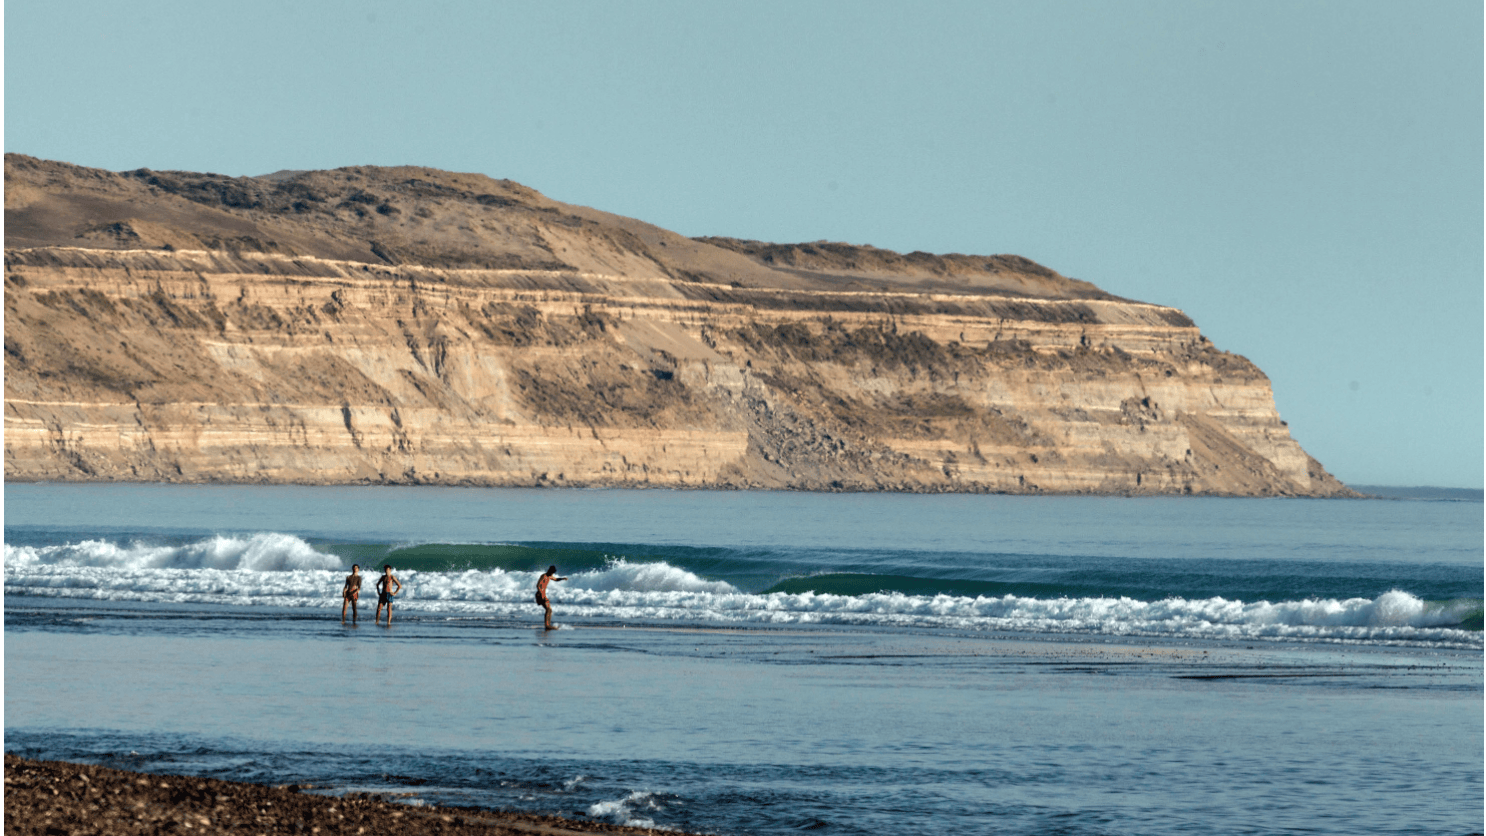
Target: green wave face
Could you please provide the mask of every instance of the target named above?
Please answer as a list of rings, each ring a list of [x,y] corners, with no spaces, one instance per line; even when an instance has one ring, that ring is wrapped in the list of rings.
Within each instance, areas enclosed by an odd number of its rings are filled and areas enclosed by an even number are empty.
[[[409,570],[423,572],[444,572],[501,570],[507,572],[541,572],[551,565],[558,565],[563,572],[576,572],[601,568],[616,555],[600,551],[569,548],[496,544],[457,544],[436,543],[397,547],[378,544],[340,544],[325,546],[326,550],[351,562],[360,563],[364,570],[379,571],[383,564],[391,565],[396,570]]]
[[[1486,611],[1481,606],[1477,606],[1473,611],[1468,612],[1458,626],[1463,630],[1483,631],[1483,616],[1486,616]]]

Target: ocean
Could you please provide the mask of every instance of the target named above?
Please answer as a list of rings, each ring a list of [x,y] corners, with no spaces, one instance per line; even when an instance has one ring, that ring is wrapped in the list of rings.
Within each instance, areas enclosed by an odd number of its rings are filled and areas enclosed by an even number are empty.
[[[323,793],[372,792],[404,801],[516,809],[718,834],[850,833],[1470,833],[1483,831],[1483,506],[1479,499],[1318,500],[421,488],[8,484],[5,489],[5,751],[154,772],[306,786]],[[373,624],[374,579],[388,563],[404,586],[390,627]],[[341,624],[339,591],[352,562],[365,573],[359,624]],[[548,564],[569,579],[550,586],[558,630],[545,632],[531,591]]]

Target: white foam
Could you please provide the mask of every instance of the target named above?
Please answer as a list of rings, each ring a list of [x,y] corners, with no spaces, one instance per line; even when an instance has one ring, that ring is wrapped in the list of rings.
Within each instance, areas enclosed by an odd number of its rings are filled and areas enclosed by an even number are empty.
[[[548,588],[561,616],[623,621],[674,621],[727,623],[876,625],[951,629],[1246,639],[1259,638],[1433,643],[1480,648],[1483,634],[1454,628],[1479,602],[1430,604],[1405,591],[1394,590],[1372,599],[1314,599],[1279,602],[1173,598],[1152,602],[1123,598],[1058,598],[931,596],[887,592],[856,596],[804,593],[750,594],[663,562],[637,564],[618,559]],[[338,606],[345,571],[341,561],[288,534],[262,534],[247,538],[218,537],[183,546],[117,545],[98,540],[44,548],[5,545],[6,593],[109,600],[323,608]],[[493,570],[454,572],[397,572],[405,587],[398,604],[403,612],[529,620],[536,608],[531,598],[539,573]]]
[[[657,811],[663,809],[657,795],[647,791],[633,791],[623,799],[595,803],[588,808],[588,815],[594,818],[605,819],[622,826],[642,828],[668,829],[670,828],[658,828],[653,819],[638,815],[637,810]]]
[[[707,581],[688,571],[665,563],[631,563],[621,558],[609,560],[602,569],[571,575],[568,580],[550,585],[548,594],[570,603],[609,605],[637,605],[648,599],[664,600],[671,595],[678,601],[740,594],[736,588],[725,582]],[[407,572],[408,577],[418,577],[418,598],[452,601],[528,602],[541,572],[511,572],[495,569],[432,573]]]
[[[5,545],[5,567],[33,565],[82,566],[127,570],[157,568],[280,571],[339,568],[343,560],[318,551],[301,539],[287,534],[268,532],[245,538],[221,536],[183,545],[156,545],[136,543],[124,546],[101,540],[90,540],[55,546],[38,547]]]
[[[644,592],[663,592],[674,591],[725,594],[737,592],[736,588],[727,583],[719,581],[707,581],[692,573],[664,562],[644,563],[630,563],[622,558],[611,558],[603,570],[573,576],[569,582],[572,587],[595,591],[624,590]]]

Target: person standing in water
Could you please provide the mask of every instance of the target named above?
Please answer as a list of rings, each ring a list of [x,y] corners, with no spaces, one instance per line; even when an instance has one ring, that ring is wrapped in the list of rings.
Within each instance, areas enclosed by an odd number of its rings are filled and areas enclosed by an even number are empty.
[[[359,564],[353,564],[351,574],[347,576],[343,590],[342,622],[344,623],[347,603],[351,608],[353,623],[358,621],[358,611],[357,607],[362,578],[359,574]]]
[[[536,603],[544,608],[545,617],[544,621],[545,629],[550,630],[554,629],[552,622],[552,610],[546,590],[550,581],[566,581],[567,577],[556,577],[557,566],[553,565],[544,574],[539,577],[536,588],[535,597]]]
[[[378,605],[374,623],[379,623],[382,608],[385,604],[387,610],[387,626],[390,626],[392,615],[392,605],[395,595],[400,593],[402,586],[400,582],[392,573],[390,565],[383,565],[383,573],[376,583],[376,589],[378,593]],[[395,584],[396,590],[392,589]]]

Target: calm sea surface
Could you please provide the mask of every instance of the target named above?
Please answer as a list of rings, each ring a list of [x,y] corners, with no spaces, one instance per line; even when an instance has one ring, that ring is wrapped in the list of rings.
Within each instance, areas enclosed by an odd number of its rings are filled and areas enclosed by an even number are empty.
[[[724,834],[841,833],[1469,833],[1483,830],[1482,507],[1481,502],[1168,499],[713,492],[38,485],[5,486],[5,751],[158,772],[385,794],[406,801],[531,810]],[[375,570],[388,563],[404,585],[391,628],[372,624]],[[353,561],[367,569],[360,624],[341,625],[339,589]],[[531,589],[549,563],[570,579],[551,586],[559,630],[544,632]]]

